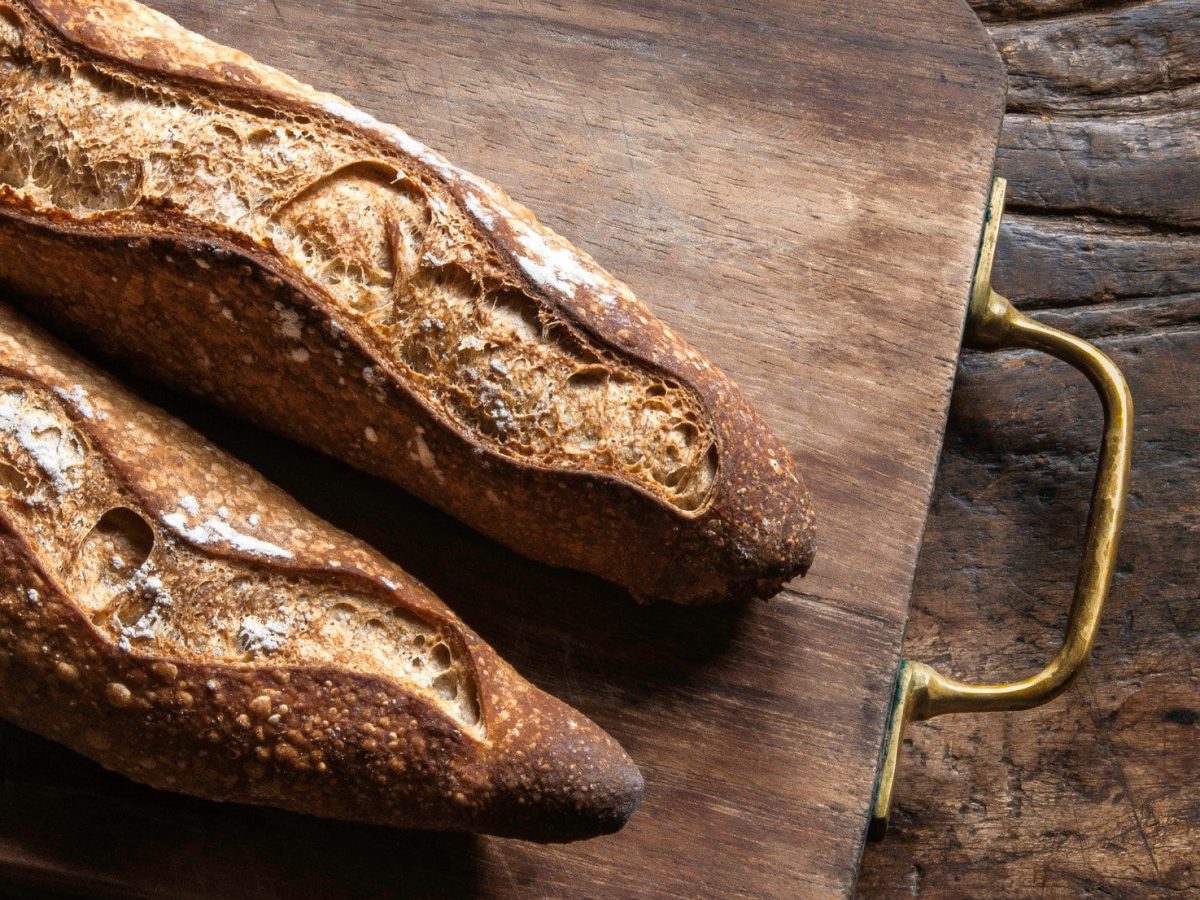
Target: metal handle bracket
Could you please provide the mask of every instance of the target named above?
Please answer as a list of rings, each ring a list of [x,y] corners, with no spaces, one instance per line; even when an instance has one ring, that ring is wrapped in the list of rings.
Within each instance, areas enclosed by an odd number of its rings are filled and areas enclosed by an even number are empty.
[[[1128,491],[1133,431],[1133,402],[1124,377],[1110,358],[1087,342],[1025,316],[991,288],[991,275],[1005,194],[1005,179],[994,179],[966,322],[965,345],[989,351],[1013,348],[1039,349],[1082,371],[1098,392],[1104,409],[1104,430],[1076,584],[1062,647],[1045,669],[1025,679],[1001,684],[973,685],[943,675],[927,664],[906,659],[901,662],[884,744],[868,836],[877,840],[884,835],[893,798],[897,763],[907,723],[948,713],[1012,711],[1033,708],[1053,700],[1070,685],[1090,656],[1113,573]]]

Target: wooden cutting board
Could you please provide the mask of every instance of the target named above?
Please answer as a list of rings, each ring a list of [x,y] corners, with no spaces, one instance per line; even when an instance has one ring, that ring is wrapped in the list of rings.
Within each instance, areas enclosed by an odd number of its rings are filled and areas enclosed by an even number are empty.
[[[421,577],[528,677],[594,717],[628,748],[647,776],[646,802],[621,835],[563,847],[361,827],[174,797],[127,783],[60,748],[5,725],[0,732],[0,873],[16,879],[96,893],[225,896],[373,896],[484,893],[533,895],[799,895],[847,893],[853,888],[943,428],[1003,106],[1003,74],[990,40],[963,0],[903,0],[883,5],[847,0],[663,0],[414,2],[299,0],[157,0],[156,5],[192,28],[346,97],[505,187],[630,284],[643,300],[735,377],[800,459],[818,502],[820,553],[810,575],[769,603],[700,610],[640,606],[596,580],[527,563],[392,488],[158,392],[155,397],[255,464],[323,515],[368,540]]]

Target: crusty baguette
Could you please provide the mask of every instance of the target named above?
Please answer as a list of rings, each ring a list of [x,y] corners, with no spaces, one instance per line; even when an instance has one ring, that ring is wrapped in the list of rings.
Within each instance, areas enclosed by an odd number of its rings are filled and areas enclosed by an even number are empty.
[[[790,456],[726,377],[650,314],[626,288],[495,187],[458,169],[402,132],[230,49],[209,42],[132,0],[0,0],[0,280],[26,296],[35,315],[83,334],[109,355],[401,485],[532,558],[598,573],[644,598],[704,602],[770,594],[810,565],[814,547],[810,502]]]
[[[227,457],[181,423],[133,396],[0,305],[0,714],[141,782],[214,799],[267,804],[312,814],[407,827],[470,830],[547,841],[571,840],[613,831],[624,823],[641,796],[642,776],[620,747],[588,719],[527,683],[420,584],[361,543],[313,516],[246,466]]]

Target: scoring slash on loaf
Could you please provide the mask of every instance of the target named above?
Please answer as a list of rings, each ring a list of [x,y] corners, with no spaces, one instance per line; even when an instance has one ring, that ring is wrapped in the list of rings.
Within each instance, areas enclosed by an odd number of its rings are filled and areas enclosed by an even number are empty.
[[[142,370],[401,485],[529,557],[602,575],[642,598],[694,603],[770,595],[811,563],[814,547],[810,501],[789,454],[729,379],[650,314],[625,287],[494,186],[459,169],[402,132],[129,0],[0,0],[0,280],[32,300],[30,308]]]
[[[316,518],[244,465],[227,457],[182,424],[134,397],[0,305],[0,714],[143,783],[217,800],[266,804],[317,815],[396,826],[474,831],[546,841],[566,841],[614,831],[624,823],[641,797],[641,774],[616,742],[585,717],[527,683],[419,583],[356,540]]]

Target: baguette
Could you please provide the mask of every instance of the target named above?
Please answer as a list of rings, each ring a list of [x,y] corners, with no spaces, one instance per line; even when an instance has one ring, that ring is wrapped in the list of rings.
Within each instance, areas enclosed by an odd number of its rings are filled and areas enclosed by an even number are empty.
[[[811,503],[790,455],[728,378],[650,314],[629,290],[494,186],[457,168],[404,133],[240,53],[212,43],[132,0],[0,0],[0,276],[38,318],[82,336],[107,355],[400,485],[531,558],[600,574],[641,598],[696,603],[770,595],[811,564],[814,546]]]
[[[396,826],[476,831],[543,841],[566,841],[614,831],[630,816],[643,790],[640,773],[617,743],[582,715],[525,682],[423,586],[363,544],[313,516],[246,466],[224,455],[182,424],[129,394],[0,305],[0,714],[142,783],[216,800],[266,804],[317,815]]]

